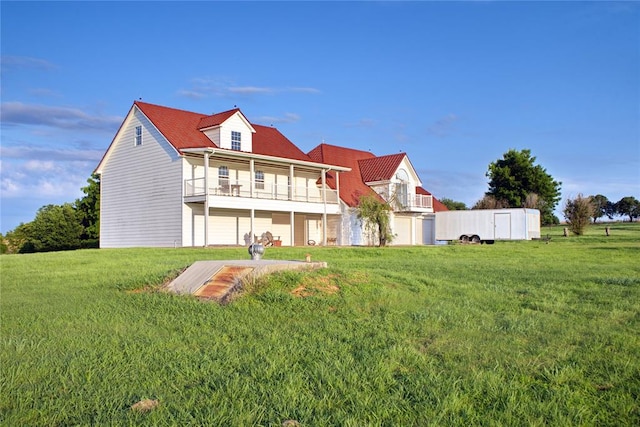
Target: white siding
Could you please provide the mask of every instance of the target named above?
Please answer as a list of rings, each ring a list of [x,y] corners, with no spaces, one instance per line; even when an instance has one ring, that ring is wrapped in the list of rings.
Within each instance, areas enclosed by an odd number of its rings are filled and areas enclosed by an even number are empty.
[[[231,131],[241,132],[241,151],[248,152],[252,152],[252,135],[251,128],[247,126],[247,124],[241,117],[239,113],[236,113],[225,121],[220,127],[219,142],[221,148],[231,149]]]
[[[217,128],[209,129],[203,132],[215,145],[219,147],[220,145],[220,127],[215,127]]]
[[[212,245],[245,245],[253,241],[251,234],[251,228],[250,211],[219,209],[211,209],[209,217],[209,243]],[[254,212],[254,235],[259,237],[264,233],[272,228],[271,214],[267,212]]]
[[[114,247],[157,246],[171,247],[182,243],[182,159],[148,120],[135,107],[114,141],[102,170],[101,183],[101,219],[100,246],[104,248]],[[135,127],[139,125],[143,126],[143,142],[141,146],[134,146]]]

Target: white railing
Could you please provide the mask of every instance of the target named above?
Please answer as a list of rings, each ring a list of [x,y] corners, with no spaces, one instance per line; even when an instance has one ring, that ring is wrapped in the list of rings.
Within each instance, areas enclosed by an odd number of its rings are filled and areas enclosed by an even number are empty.
[[[412,206],[414,206],[412,207],[431,209],[433,208],[433,197],[430,195],[422,195],[416,194]]]
[[[423,195],[417,194],[407,196],[403,199],[396,200],[396,204],[397,208],[401,211],[410,211],[414,209],[433,209],[433,197],[430,195]]]
[[[208,194],[212,196],[246,197],[247,198],[292,201],[298,201],[316,203],[322,203],[324,199],[321,188],[315,187],[299,187],[293,186],[262,183],[253,183],[249,181],[233,180],[221,180],[217,178],[210,183]],[[185,179],[185,197],[198,196],[205,196],[205,185],[204,178]],[[333,204],[338,203],[338,196],[336,191],[327,188],[326,193],[326,201]]]

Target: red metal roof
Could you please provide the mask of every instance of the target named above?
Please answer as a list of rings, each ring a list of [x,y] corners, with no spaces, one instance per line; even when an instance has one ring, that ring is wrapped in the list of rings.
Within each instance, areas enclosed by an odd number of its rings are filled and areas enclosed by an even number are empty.
[[[312,159],[275,128],[266,126],[252,124],[256,132],[253,136],[253,153],[305,161],[312,161]]]
[[[133,102],[155,126],[172,145],[179,151],[188,148],[197,148],[216,147],[213,143],[205,134],[198,130],[201,121],[206,115],[196,113],[137,101]]]
[[[220,125],[234,114],[241,111],[237,108],[231,110],[220,113],[215,114],[201,118],[200,122],[197,129],[203,129],[211,127]]]
[[[350,207],[355,207],[358,205],[360,196],[372,193],[375,194],[371,188],[366,185],[362,179],[360,168],[360,160],[376,158],[372,153],[353,149],[325,144],[321,144],[308,153],[309,157],[316,162],[332,164],[351,168],[350,172],[340,172],[339,176],[340,196],[343,201]],[[336,189],[335,173],[329,173],[327,176],[327,183],[330,188]]]
[[[402,153],[377,157],[369,152],[325,144],[321,144],[306,154],[275,128],[266,126],[250,124],[257,131],[253,135],[253,153],[290,159],[330,164],[351,168],[350,172],[341,172],[339,177],[340,193],[341,199],[349,206],[354,207],[358,205],[360,196],[376,192],[364,183],[390,179],[407,153]],[[216,114],[208,115],[136,101],[133,103],[150,120],[167,141],[179,151],[190,148],[214,148],[215,144],[200,130],[219,125],[236,113],[241,112],[238,108]],[[327,183],[330,188],[336,189],[335,171],[327,173]],[[434,208],[435,212],[448,209],[434,197]],[[418,194],[431,194],[420,186],[416,188]]]
[[[206,115],[157,105],[136,101],[134,103],[176,149],[181,152],[183,149],[215,147],[214,143],[200,130],[221,124],[234,114],[238,112],[242,113],[238,108],[213,115]],[[252,153],[267,155],[303,161],[312,161],[309,157],[275,128],[251,124],[256,131],[252,138]]]
[[[363,182],[371,182],[389,180],[393,177],[403,159],[406,157],[406,153],[395,154],[359,160],[361,174]]]

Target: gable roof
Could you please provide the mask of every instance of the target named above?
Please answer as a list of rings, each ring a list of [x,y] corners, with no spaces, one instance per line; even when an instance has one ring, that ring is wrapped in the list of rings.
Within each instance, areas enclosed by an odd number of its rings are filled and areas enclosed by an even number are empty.
[[[363,182],[370,182],[390,180],[402,161],[406,157],[406,153],[395,154],[359,160],[361,174]]]
[[[362,178],[360,167],[360,160],[374,159],[376,155],[368,152],[326,144],[320,144],[308,153],[309,157],[316,162],[332,164],[351,168],[350,172],[341,172],[339,177],[340,197],[348,206],[355,207],[358,205],[360,196],[367,194],[376,194],[370,187],[366,185]],[[336,182],[334,173],[328,173],[326,182],[331,189],[336,189]]]
[[[201,130],[219,125],[238,112],[244,117],[238,108],[212,115],[207,115],[136,101],[133,104],[149,119],[171,144],[180,152],[185,149],[216,147],[213,143]],[[275,128],[252,124],[247,121],[256,132],[253,136],[252,151],[254,153],[304,161],[312,161],[307,155]]]
[[[236,108],[231,110],[211,115],[210,116],[202,117],[198,126],[198,129],[203,129],[221,125],[225,121],[238,112],[242,114],[238,108]]]
[[[178,109],[160,106],[139,101],[135,101],[134,106],[138,108],[154,125],[173,147],[179,152],[187,148],[199,148],[216,147],[213,143],[203,132],[199,131],[199,126],[201,121],[206,115],[196,113]]]

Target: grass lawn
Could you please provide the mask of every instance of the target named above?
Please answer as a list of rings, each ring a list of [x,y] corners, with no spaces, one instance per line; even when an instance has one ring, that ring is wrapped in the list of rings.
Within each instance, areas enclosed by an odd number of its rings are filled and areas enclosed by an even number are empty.
[[[0,425],[156,425],[282,426],[287,419],[305,426],[545,425],[640,426],[640,224],[611,224],[612,235],[606,238],[603,225],[592,226],[585,236],[563,238],[561,226],[542,230],[551,241],[498,242],[494,245],[452,245],[431,247],[345,248],[267,248],[264,259],[303,259],[308,252],[314,260],[327,261],[330,268],[310,273],[286,272],[261,280],[246,294],[225,306],[157,291],[165,280],[199,259],[248,259],[247,249],[118,249],[1,256]],[[130,407],[143,399],[157,400],[157,407],[145,412]]]

